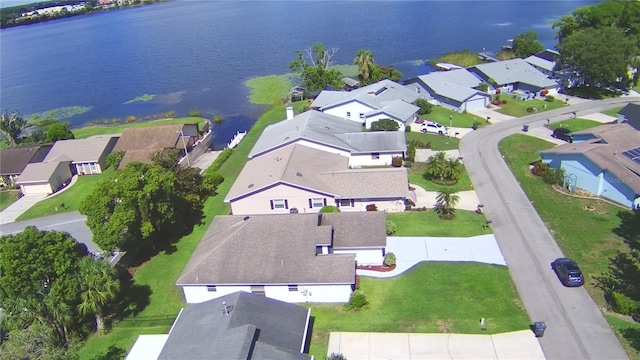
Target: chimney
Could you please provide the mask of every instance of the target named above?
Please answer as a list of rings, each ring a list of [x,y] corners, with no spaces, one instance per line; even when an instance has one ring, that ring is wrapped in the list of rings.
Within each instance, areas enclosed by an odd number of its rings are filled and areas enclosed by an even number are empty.
[[[294,111],[292,106],[288,106],[287,108],[286,106],[286,119],[289,120],[293,119],[294,115]]]

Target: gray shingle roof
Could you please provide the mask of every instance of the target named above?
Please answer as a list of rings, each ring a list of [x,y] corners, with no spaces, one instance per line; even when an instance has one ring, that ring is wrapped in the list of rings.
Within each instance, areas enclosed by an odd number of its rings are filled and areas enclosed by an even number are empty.
[[[520,58],[507,60],[476,65],[470,68],[475,68],[484,74],[489,78],[491,78],[499,85],[518,83],[522,83],[531,85],[542,88],[557,85],[556,81],[548,78],[547,76]]]
[[[302,145],[294,144],[273,151],[269,154],[252,159],[247,162],[225,198],[226,202],[258,192],[276,184],[289,184],[341,198],[406,197],[408,181],[406,168],[388,168],[348,169],[348,158],[340,155],[329,153]]]
[[[46,182],[50,180],[56,169],[60,166],[69,166],[70,161],[63,161],[57,162],[47,162],[31,163],[26,166],[18,178],[16,182],[19,184]]]
[[[242,285],[335,284],[352,284],[355,280],[355,256],[350,254],[316,255],[316,245],[330,243],[332,227],[318,225],[318,214],[280,214],[282,215],[217,216],[200,242],[177,281],[177,285]],[[351,236],[361,236],[355,233]]]
[[[20,174],[29,163],[41,162],[45,157],[47,153],[51,149],[51,145],[39,145],[37,146],[32,146],[4,149],[0,149],[0,175],[13,175]]]
[[[53,144],[52,148],[44,160],[45,162],[56,161],[63,159],[71,160],[74,163],[97,162],[107,149],[111,147],[118,137],[117,135],[96,135],[88,138],[80,139],[75,139],[61,140],[57,141]]]
[[[321,225],[325,225],[332,226],[334,230],[333,237],[333,244],[334,248],[382,247],[386,246],[386,212],[369,211],[367,212],[359,212],[327,213],[321,214]]]
[[[636,130],[627,123],[620,124],[611,124],[603,125],[587,130],[576,132],[573,134],[593,134],[596,138],[577,143],[568,143],[540,152],[544,159],[546,155],[563,154],[582,154],[603,170],[609,171],[633,190],[640,194],[640,165],[621,155],[622,152],[627,151],[640,146],[640,131]]]
[[[478,86],[483,81],[465,69],[454,69],[456,70],[434,72],[424,75],[418,76],[418,78],[425,86],[438,95],[461,102],[463,102],[477,94],[488,97],[489,95],[474,88]]]
[[[415,115],[420,108],[412,104],[406,102],[402,100],[393,100],[387,101],[380,102],[381,107],[377,109],[366,112],[364,115],[368,117],[378,114],[385,114],[392,118],[399,120],[404,122],[410,120],[413,115]]]
[[[173,327],[158,359],[162,360],[189,359],[196,360],[261,359],[306,360],[312,357],[300,352],[306,339],[310,310],[303,307],[243,292],[236,292],[217,299],[198,304],[190,304],[182,310]]]
[[[526,62],[532,65],[543,69],[548,71],[552,71],[554,69],[555,65],[555,61],[550,61],[542,58],[535,55],[532,55],[524,59]]]
[[[380,109],[387,105],[388,101],[401,100],[410,104],[414,102],[419,96],[419,95],[399,84],[390,80],[382,80],[380,82],[362,87],[348,92],[342,91],[322,91],[311,105],[315,108],[319,108],[323,110],[344,104],[355,100],[367,105],[373,109]]]
[[[618,112],[618,114],[623,115],[628,123],[633,127],[638,130],[640,130],[640,104],[629,103]]]
[[[289,120],[285,120],[271,125],[265,129],[249,154],[249,158],[259,156],[275,149],[298,141],[305,140],[343,150],[357,153],[367,151],[383,152],[394,151],[406,151],[404,132],[362,132],[361,124],[317,111],[311,110],[300,114]]]

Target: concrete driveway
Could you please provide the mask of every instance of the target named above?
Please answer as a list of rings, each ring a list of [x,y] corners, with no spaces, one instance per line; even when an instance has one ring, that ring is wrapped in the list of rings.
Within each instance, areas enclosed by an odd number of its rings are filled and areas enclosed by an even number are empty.
[[[341,354],[350,360],[389,360],[456,359],[495,359],[499,360],[526,359],[546,359],[537,339],[529,329],[508,333],[489,335],[452,334],[389,333],[369,333],[335,332],[330,333],[329,343],[327,355],[332,353]]]
[[[415,203],[417,208],[421,208],[425,207],[429,210],[432,210],[436,203],[436,199],[438,192],[434,191],[427,191],[423,188],[414,184],[409,185],[415,189],[416,200]],[[467,191],[460,191],[456,193],[460,199],[455,208],[462,210],[475,211],[479,203],[475,190],[469,190]]]
[[[34,194],[30,195],[25,195],[9,206],[3,210],[0,214],[0,224],[5,224],[10,223],[15,221],[15,219],[38,202],[46,198],[48,196],[45,194]]]

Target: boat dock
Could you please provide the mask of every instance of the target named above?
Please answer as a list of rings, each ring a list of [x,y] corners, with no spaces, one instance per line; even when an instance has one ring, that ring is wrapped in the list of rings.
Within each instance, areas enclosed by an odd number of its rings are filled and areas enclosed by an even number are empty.
[[[245,136],[247,132],[241,132],[237,131],[235,135],[231,141],[227,144],[227,148],[229,148],[231,149],[236,147],[244,137]]]

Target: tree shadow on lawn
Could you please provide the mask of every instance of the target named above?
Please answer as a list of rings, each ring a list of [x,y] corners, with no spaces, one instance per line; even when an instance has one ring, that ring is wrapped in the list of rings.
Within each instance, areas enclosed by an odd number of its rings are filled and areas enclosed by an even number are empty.
[[[111,344],[105,353],[96,355],[91,358],[91,360],[104,360],[123,359],[126,355],[127,351],[123,349],[112,345]]]
[[[620,226],[612,230],[617,235],[623,238],[630,248],[640,250],[640,211],[619,211],[617,215],[621,220]]]
[[[116,302],[114,308],[115,317],[118,321],[128,317],[137,315],[147,307],[150,303],[151,288],[146,285],[137,285],[132,275],[123,268],[120,273],[121,288],[120,295]]]
[[[622,336],[628,341],[631,347],[638,351],[640,351],[640,328],[637,328],[629,327],[622,330],[621,331]]]

